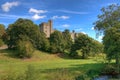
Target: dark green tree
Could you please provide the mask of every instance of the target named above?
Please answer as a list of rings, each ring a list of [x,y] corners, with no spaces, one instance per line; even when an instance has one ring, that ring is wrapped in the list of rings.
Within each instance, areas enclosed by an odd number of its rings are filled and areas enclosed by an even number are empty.
[[[71,51],[70,50],[73,43],[70,32],[67,28],[66,30],[63,31],[63,37],[65,41],[64,43],[65,45],[65,50]]]
[[[32,44],[27,36],[21,35],[21,39],[19,40],[17,40],[16,49],[17,49],[17,53],[14,55],[21,58],[31,58],[33,54],[34,50],[34,48]]]
[[[94,29],[100,33],[102,32],[106,32],[104,31],[112,27],[116,27],[114,26],[120,22],[120,6],[118,5],[113,4],[107,7],[103,7],[101,10],[102,14],[98,15],[98,20],[93,24],[95,25]]]
[[[22,35],[27,36],[32,44],[33,44],[34,47],[40,50],[44,50],[42,49],[46,50],[48,46],[49,44],[48,40],[46,39],[44,33],[43,33],[39,31],[39,27],[30,20],[26,19],[23,19],[22,18],[18,19],[15,23],[9,25],[8,29],[7,27],[7,32],[9,36],[8,45],[9,49],[10,48],[16,47],[18,39],[19,40],[20,40]],[[44,49],[45,47],[46,49]]]
[[[91,53],[96,54],[103,53],[103,47],[104,49],[103,43],[99,42],[99,41],[92,39],[92,45],[91,46],[92,50],[91,48]]]
[[[64,51],[65,46],[64,39],[62,33],[56,30],[57,31],[53,31],[55,32],[51,34],[50,37],[50,51],[54,53],[60,53]]]
[[[2,24],[0,24],[0,36],[1,40],[2,38],[6,32],[5,30],[5,26]]]
[[[3,24],[0,24],[0,45],[1,47],[4,43],[5,38],[6,34],[5,27]]]
[[[95,27],[94,27],[97,32],[98,30],[98,34],[99,33],[103,32],[104,36],[103,41],[104,47],[105,45],[104,50],[107,55],[107,58],[110,59],[114,58],[113,57],[116,59],[116,63],[118,67],[120,63],[120,60],[117,58],[120,58],[119,53],[120,52],[119,49],[120,51],[119,47],[120,43],[119,40],[120,30],[119,32],[120,28],[120,6],[118,5],[112,4],[114,5],[107,6],[109,7],[103,8],[101,9],[102,13],[101,15],[98,15],[98,19],[95,23]]]
[[[71,51],[70,55],[72,56],[76,56],[77,54],[76,50],[81,50],[82,54],[82,58],[85,59],[83,58],[87,58],[88,54],[91,52],[92,44],[92,37],[91,39],[88,35],[81,33],[80,32],[77,38],[76,38],[74,43],[71,49]]]

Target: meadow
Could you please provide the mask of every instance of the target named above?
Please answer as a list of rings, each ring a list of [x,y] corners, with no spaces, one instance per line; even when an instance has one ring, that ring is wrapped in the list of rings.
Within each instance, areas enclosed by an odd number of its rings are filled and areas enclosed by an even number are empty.
[[[104,61],[103,57],[94,57],[87,59],[72,59],[68,57],[62,56],[58,54],[51,54],[44,52],[40,52],[42,51],[35,50],[33,57],[29,59],[22,59],[16,58],[12,55],[10,55],[16,52],[13,50],[0,50],[0,80],[77,80],[77,78],[78,77],[82,75],[84,75],[85,76],[90,70],[95,72],[90,76],[94,77],[98,76],[98,73],[94,71],[98,71],[99,72],[104,65]],[[25,77],[28,76],[29,78],[29,79]],[[89,80],[87,76],[86,80],[88,79]],[[78,79],[78,80],[82,80],[83,79]],[[35,79],[32,79],[33,78]]]

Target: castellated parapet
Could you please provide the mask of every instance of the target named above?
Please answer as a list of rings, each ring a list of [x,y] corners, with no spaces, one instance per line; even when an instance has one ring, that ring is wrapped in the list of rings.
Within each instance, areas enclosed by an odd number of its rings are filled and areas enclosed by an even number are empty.
[[[40,27],[40,31],[45,33],[47,38],[49,38],[51,33],[53,33],[53,27],[52,29],[53,25],[52,20],[50,20],[46,23],[44,22],[39,25]]]
[[[53,27],[53,21],[51,20],[47,21],[49,22],[44,22],[39,25],[40,29],[40,31],[45,33],[47,39],[48,38],[49,38],[52,33],[54,32]],[[78,35],[78,33],[75,33],[74,29],[72,33],[70,33],[70,34],[73,41],[75,40]]]

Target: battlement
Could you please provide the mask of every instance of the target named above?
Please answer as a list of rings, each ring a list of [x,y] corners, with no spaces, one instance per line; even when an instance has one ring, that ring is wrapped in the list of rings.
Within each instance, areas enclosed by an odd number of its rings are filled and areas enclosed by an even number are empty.
[[[40,31],[45,33],[47,38],[49,38],[51,33],[53,32],[52,26],[53,28],[52,20],[50,20],[46,23],[47,22],[44,22],[39,25],[40,27]]]
[[[51,20],[47,21],[49,22],[44,22],[39,25],[40,29],[40,31],[45,33],[47,39],[48,38],[49,38],[52,33],[54,32],[53,27],[53,21]],[[78,33],[75,33],[74,29],[70,34],[73,41],[75,40],[75,39],[78,35]]]

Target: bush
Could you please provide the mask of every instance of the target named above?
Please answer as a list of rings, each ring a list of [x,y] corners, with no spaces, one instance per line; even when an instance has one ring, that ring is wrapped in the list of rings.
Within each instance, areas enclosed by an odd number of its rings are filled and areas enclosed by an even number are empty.
[[[18,52],[16,56],[22,58],[28,58],[32,57],[33,51],[34,53],[34,49],[32,43],[29,41],[27,41],[19,40],[17,44],[17,48]]]
[[[2,41],[0,38],[0,48],[3,44],[4,45],[3,39]]]
[[[117,66],[110,64],[108,64],[102,69],[101,74],[104,75],[116,76],[120,73],[119,72],[116,67]]]

